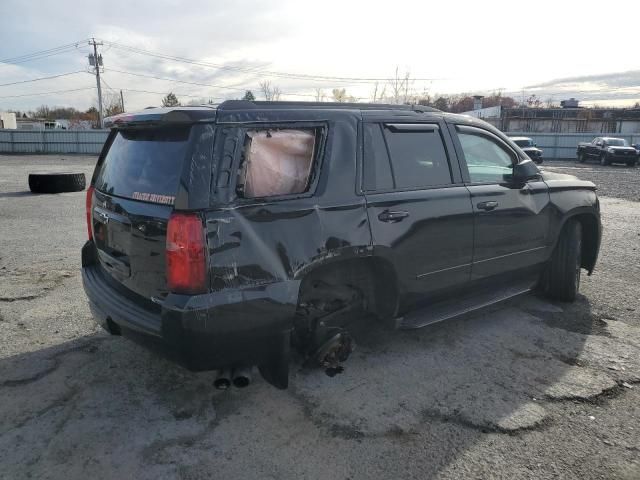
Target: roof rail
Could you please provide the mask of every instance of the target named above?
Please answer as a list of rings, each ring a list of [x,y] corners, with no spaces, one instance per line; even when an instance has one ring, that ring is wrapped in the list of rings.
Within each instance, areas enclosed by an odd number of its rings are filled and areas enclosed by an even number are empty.
[[[257,101],[235,100],[227,100],[218,105],[218,109],[223,110],[241,110],[261,108],[307,108],[330,109],[369,110],[403,110],[419,112],[437,112],[437,109],[431,107],[419,105],[390,104],[346,102],[317,102],[295,101]]]

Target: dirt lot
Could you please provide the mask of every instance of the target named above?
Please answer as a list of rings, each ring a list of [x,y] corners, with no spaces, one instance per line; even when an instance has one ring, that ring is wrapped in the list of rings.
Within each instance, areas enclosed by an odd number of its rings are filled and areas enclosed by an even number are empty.
[[[84,194],[32,195],[27,191],[27,172],[52,169],[91,172],[95,158],[71,157],[0,156],[0,478],[129,478],[144,479],[267,478],[278,479],[519,478],[640,478],[640,202],[640,169],[549,163],[544,168],[574,173],[600,183],[605,230],[600,262],[593,277],[583,277],[582,296],[574,305],[554,304],[530,295],[480,313],[412,332],[388,333],[371,324],[357,337],[359,348],[346,365],[346,372],[334,378],[294,365],[291,389],[279,392],[258,378],[248,389],[219,392],[212,388],[212,374],[191,374],[118,337],[111,337],[94,327],[83,294],[79,272],[79,250],[85,239]]]

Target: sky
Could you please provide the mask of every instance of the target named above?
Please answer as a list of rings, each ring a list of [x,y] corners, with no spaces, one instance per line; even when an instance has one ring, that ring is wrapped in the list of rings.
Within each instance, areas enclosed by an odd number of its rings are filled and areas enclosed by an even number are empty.
[[[163,96],[172,90],[183,103],[212,99],[216,102],[229,98],[240,98],[248,88],[260,99],[259,82],[268,81],[281,90],[283,100],[313,100],[319,88],[329,96],[333,88],[345,88],[348,94],[362,101],[370,100],[378,80],[378,89],[390,88],[388,79],[410,73],[412,93],[433,95],[447,93],[489,94],[495,91],[519,97],[533,95],[556,102],[573,96],[588,104],[626,106],[640,100],[640,58],[638,54],[640,1],[607,1],[605,10],[585,2],[540,0],[536,2],[500,1],[333,1],[308,2],[283,0],[188,1],[166,0],[142,1],[25,1],[1,0],[0,5],[0,109],[32,110],[41,105],[71,106],[84,110],[97,103],[95,76],[89,73],[87,56],[92,50],[87,41],[93,37],[104,43],[99,49],[104,61],[103,88],[106,97],[114,97],[122,88],[127,111],[159,105]],[[10,59],[66,45],[59,53],[19,62]],[[6,84],[69,73],[73,74],[32,82]],[[170,60],[167,56],[197,61],[198,65]],[[181,83],[151,77],[190,82]]]

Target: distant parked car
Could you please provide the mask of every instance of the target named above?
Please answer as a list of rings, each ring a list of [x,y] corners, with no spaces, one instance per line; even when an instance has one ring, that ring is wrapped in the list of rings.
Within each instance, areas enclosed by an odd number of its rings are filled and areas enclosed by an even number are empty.
[[[520,147],[523,152],[532,160],[537,164],[543,164],[543,158],[542,156],[543,150],[539,149],[532,139],[527,137],[510,137],[513,142]]]
[[[582,163],[589,159],[598,159],[601,165],[609,165],[612,163],[624,163],[629,166],[636,166],[639,154],[637,149],[630,146],[626,140],[621,138],[605,137],[596,137],[589,143],[583,142],[579,143],[576,152],[578,162]]]

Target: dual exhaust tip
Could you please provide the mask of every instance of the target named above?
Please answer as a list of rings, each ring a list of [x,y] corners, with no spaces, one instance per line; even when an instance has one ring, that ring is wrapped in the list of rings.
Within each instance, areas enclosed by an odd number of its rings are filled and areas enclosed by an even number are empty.
[[[249,386],[251,382],[251,367],[241,367],[243,368],[225,369],[219,370],[214,381],[214,387],[219,390],[227,390],[232,385],[238,388],[244,388]]]

